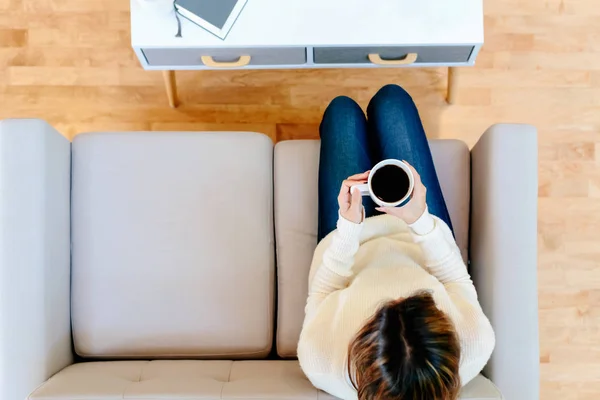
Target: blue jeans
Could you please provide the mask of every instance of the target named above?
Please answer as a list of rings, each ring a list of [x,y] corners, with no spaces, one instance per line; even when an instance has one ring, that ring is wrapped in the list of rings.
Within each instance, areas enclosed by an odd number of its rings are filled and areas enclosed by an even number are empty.
[[[338,206],[337,199],[342,181],[352,175],[369,170],[381,160],[390,158],[408,161],[419,173],[423,183],[427,189],[427,204],[430,212],[443,220],[452,229],[450,218],[435,169],[430,149],[417,108],[409,94],[402,88],[396,85],[387,85],[380,89],[370,102],[367,111],[367,119],[357,102],[345,96],[335,98],[326,109],[320,128],[321,141],[319,175],[319,220],[318,237],[319,241],[336,228],[338,216]],[[380,214],[375,209],[376,205],[369,197],[363,197],[363,203],[367,217]]]

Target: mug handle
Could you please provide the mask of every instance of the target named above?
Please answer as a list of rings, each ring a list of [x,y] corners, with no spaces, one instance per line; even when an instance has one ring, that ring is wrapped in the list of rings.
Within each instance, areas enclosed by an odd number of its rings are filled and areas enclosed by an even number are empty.
[[[358,188],[360,191],[362,196],[370,196],[370,192],[368,183],[366,184],[355,185],[354,187]]]

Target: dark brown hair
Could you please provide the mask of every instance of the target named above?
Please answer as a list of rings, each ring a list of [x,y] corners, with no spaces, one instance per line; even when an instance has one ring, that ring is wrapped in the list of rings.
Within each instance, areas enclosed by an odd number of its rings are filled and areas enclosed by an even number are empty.
[[[430,293],[420,293],[411,297],[386,303],[369,319],[349,345],[348,356],[348,370],[352,384],[357,391],[359,400],[456,400],[460,389],[459,367],[460,349],[458,340],[452,323],[448,316],[438,309]]]

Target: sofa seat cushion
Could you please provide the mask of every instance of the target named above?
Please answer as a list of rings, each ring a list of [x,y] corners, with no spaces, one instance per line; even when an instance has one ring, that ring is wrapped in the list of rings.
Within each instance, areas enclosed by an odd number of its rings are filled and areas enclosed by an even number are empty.
[[[98,358],[262,358],[268,354],[272,346],[274,311],[274,257],[272,187],[272,142],[267,136],[251,133],[225,133],[137,132],[133,133],[94,133],[79,135],[73,141],[72,211],[72,321],[75,350],[81,356]]]
[[[335,397],[314,388],[302,372],[297,361],[195,361],[189,360],[165,361],[132,361],[79,363],[66,368],[51,378],[29,396],[29,400],[74,400],[89,399],[100,400],[133,399],[167,399],[171,400],[208,399],[335,399]],[[483,376],[479,376],[462,390],[461,399],[498,399],[502,398],[495,386]]]
[[[278,277],[278,304],[277,353],[283,357],[295,357],[297,345],[303,321],[308,289],[308,275],[314,251],[317,244],[318,192],[318,174],[320,141],[315,140],[279,142],[275,149],[275,217]],[[465,143],[457,140],[431,140],[430,145],[437,172],[452,221],[458,245],[465,260],[467,259],[470,200],[470,152]]]

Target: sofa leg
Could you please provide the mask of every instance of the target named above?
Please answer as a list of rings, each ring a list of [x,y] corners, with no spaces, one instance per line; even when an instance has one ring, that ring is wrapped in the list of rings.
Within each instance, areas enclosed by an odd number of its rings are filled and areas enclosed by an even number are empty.
[[[170,107],[175,108],[179,105],[179,101],[177,93],[177,88],[175,71],[171,70],[163,71],[163,76],[165,84],[167,94]]]

